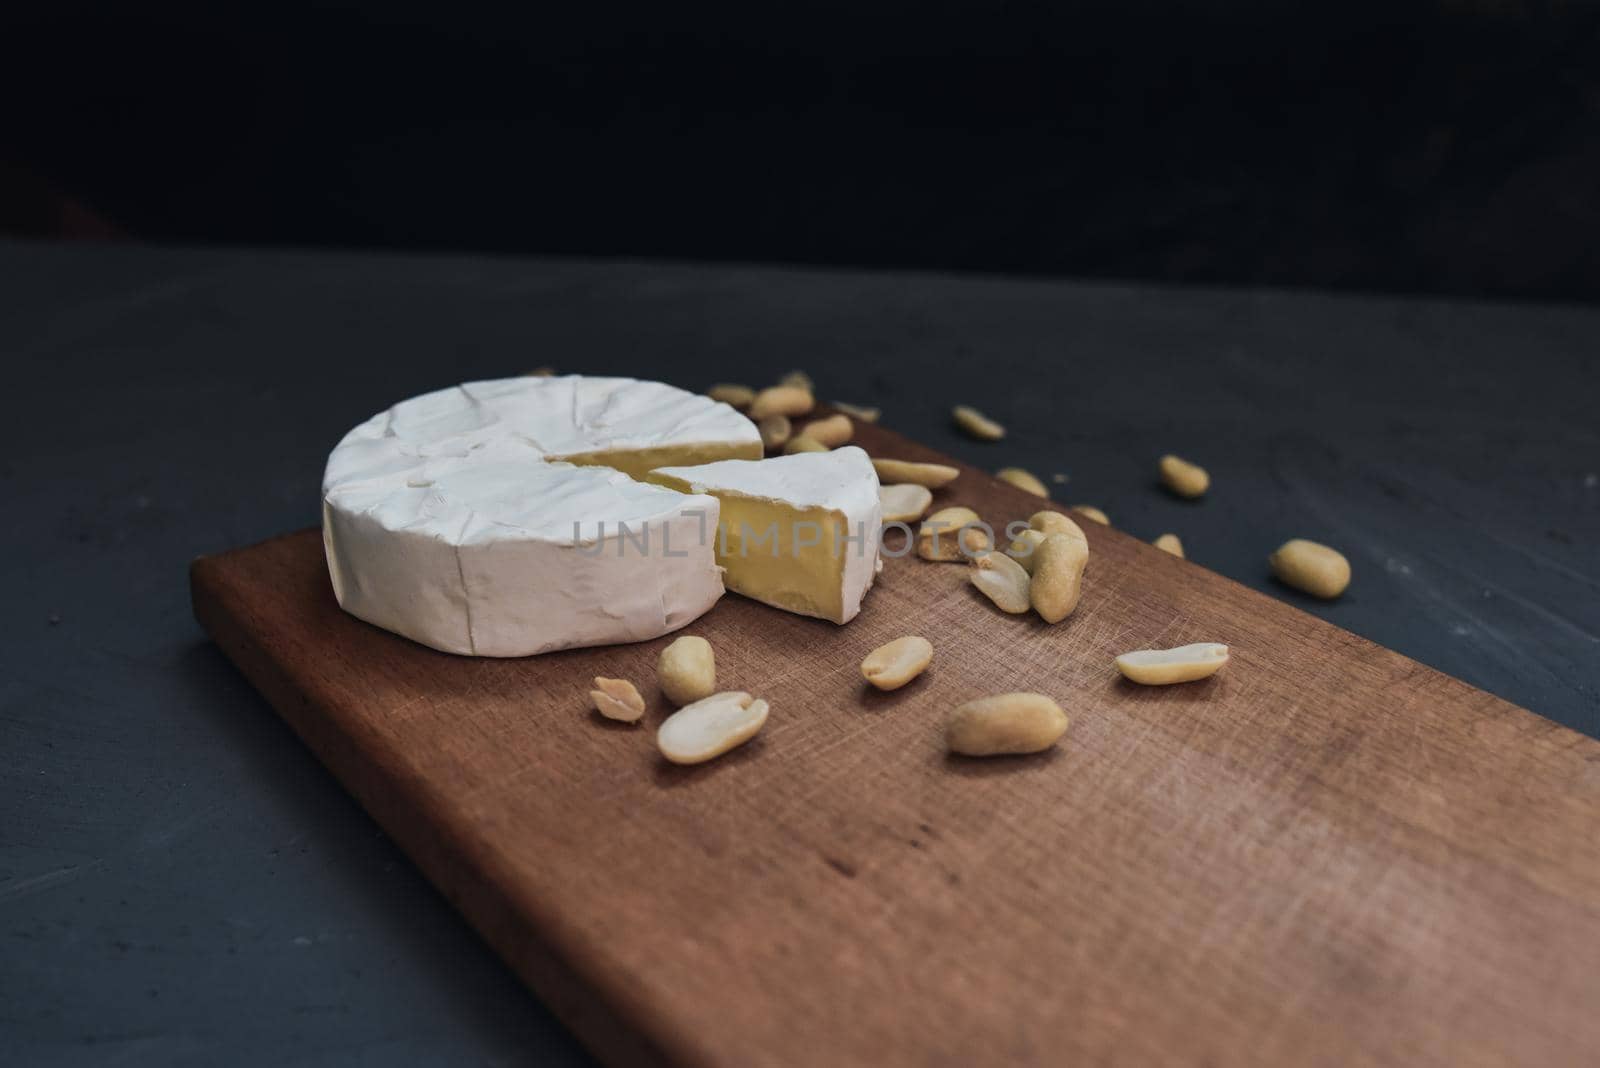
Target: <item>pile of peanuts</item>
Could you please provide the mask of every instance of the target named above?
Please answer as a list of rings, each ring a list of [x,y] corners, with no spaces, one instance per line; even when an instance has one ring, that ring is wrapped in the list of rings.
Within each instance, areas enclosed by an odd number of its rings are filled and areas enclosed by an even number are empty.
[[[1007,544],[1000,550],[993,530],[971,508],[951,504],[929,514],[936,493],[960,477],[955,466],[874,457],[885,523],[916,524],[916,555],[930,562],[965,562],[972,585],[1005,614],[1034,613],[1047,625],[1069,618],[1079,605],[1090,553],[1089,540],[1074,518],[1053,509],[1040,510],[1004,529]],[[704,638],[683,635],[664,648],[657,664],[657,685],[665,699],[678,707],[656,730],[661,756],[674,763],[691,764],[713,759],[753,738],[767,721],[768,703],[744,691],[717,691],[714,651]],[[763,390],[730,383],[711,387],[707,395],[745,412],[756,424],[768,453],[825,452],[851,441],[856,421],[877,422],[879,409],[834,401],[834,414],[799,422],[816,408],[814,383],[799,370]],[[1054,700],[1039,693],[1013,692],[974,698],[954,708],[944,723],[944,740],[948,751],[969,757],[1035,753],[1053,746],[1065,733],[1069,718]],[[1215,675],[1229,660],[1228,646],[1204,641],[1170,649],[1137,650],[1115,657],[1114,666],[1130,683],[1171,686]],[[1285,584],[1326,600],[1339,597],[1350,584],[1349,560],[1327,545],[1294,537],[1267,558],[1272,573]],[[932,664],[935,646],[925,636],[907,635],[872,650],[859,666],[866,683],[882,692],[906,687]],[[596,677],[590,695],[594,710],[608,719],[631,723],[641,720],[646,701],[628,680]],[[1156,462],[1158,480],[1172,494],[1191,501],[1204,497],[1212,486],[1209,472],[1192,461],[1167,453]],[[979,442],[1003,440],[1006,427],[969,405],[952,409],[953,424]],[[1026,468],[1006,467],[996,477],[1030,494],[1048,500],[1049,486]],[[1183,559],[1185,550],[1178,534],[1167,532],[1152,540],[1157,549]],[[1110,526],[1108,514],[1094,505],[1078,504],[1069,509],[1084,520]]]

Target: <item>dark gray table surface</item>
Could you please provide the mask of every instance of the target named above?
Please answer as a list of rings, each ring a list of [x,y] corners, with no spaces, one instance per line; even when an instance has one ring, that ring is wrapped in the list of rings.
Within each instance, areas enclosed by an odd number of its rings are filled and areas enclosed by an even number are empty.
[[[1289,294],[754,268],[0,244],[0,350],[7,368],[3,450],[5,621],[0,670],[0,1064],[585,1064],[586,1055],[430,887],[206,639],[188,611],[188,560],[317,522],[319,472],[328,449],[348,427],[400,398],[461,380],[508,375],[537,366],[658,378],[696,389],[722,379],[760,384],[805,367],[825,397],[882,404],[885,424],[976,463],[1070,474],[1057,499],[1101,504],[1119,527],[1144,538],[1176,530],[1194,560],[1585,733],[1600,734],[1600,311]],[[1342,601],[1318,604],[1273,584],[1263,559],[1290,535],[1329,541],[1351,557],[1356,579]],[[1154,458],[1170,449],[1207,465],[1215,487],[1201,504],[1177,502],[1154,486]],[[955,402],[975,403],[1012,429],[997,445],[965,440],[947,422]]]

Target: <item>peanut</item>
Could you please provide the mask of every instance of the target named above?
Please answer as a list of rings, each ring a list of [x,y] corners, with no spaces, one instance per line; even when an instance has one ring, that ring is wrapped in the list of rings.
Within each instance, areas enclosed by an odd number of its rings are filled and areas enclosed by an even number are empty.
[[[716,689],[716,678],[714,650],[707,640],[699,636],[685,635],[674,640],[661,651],[657,665],[657,682],[663,693],[672,704],[683,706],[710,696]]]
[[[920,636],[906,636],[894,640],[875,649],[864,658],[861,665],[861,672],[866,681],[879,690],[890,691],[904,686],[923,672],[931,662],[933,651],[932,643]]]
[[[1091,505],[1074,505],[1071,510],[1085,516],[1095,522],[1110,526],[1110,520],[1106,513],[1098,507]]]
[[[1185,558],[1185,552],[1181,540],[1175,533],[1165,533],[1155,538],[1152,544],[1158,549],[1180,558]]]
[[[807,392],[814,394],[815,390],[814,382],[804,370],[794,370],[784,375],[779,384],[783,386],[790,386],[803,389]]]
[[[808,423],[800,432],[830,448],[836,448],[849,442],[853,434],[853,426],[848,416],[839,413]]]
[[[1227,664],[1229,657],[1228,646],[1216,643],[1197,643],[1166,650],[1140,650],[1123,654],[1116,658],[1115,664],[1123,676],[1134,682],[1146,685],[1167,685],[1197,680],[1211,676]]]
[[[996,477],[1014,486],[1039,497],[1049,498],[1049,490],[1036,476],[1024,469],[1016,467],[1005,467],[996,472]]]
[[[1062,513],[1050,510],[1042,510],[1029,517],[1029,527],[1045,534],[1058,533],[1065,534],[1087,543],[1087,539],[1081,527],[1067,516]]]
[[[932,502],[932,492],[925,487],[913,484],[880,485],[879,491],[882,519],[886,522],[911,522],[919,520],[925,515]]]
[[[645,702],[635,686],[629,680],[598,677],[593,678],[594,689],[589,692],[594,708],[607,718],[624,722],[636,722],[641,718],[645,709]]]
[[[971,406],[961,405],[952,409],[952,417],[960,428],[974,438],[984,441],[992,441],[999,440],[1005,436],[1005,430],[1003,426],[989,418]]]
[[[1168,454],[1160,458],[1158,465],[1161,480],[1168,489],[1179,496],[1192,499],[1202,496],[1208,489],[1210,480],[1207,472],[1201,467],[1174,455]]]
[[[960,473],[959,469],[945,465],[889,459],[873,459],[872,463],[882,483],[913,483],[936,489],[944,486],[956,479]]]
[[[851,417],[862,422],[876,423],[881,415],[880,408],[861,406],[841,401],[833,401],[833,407]]]
[[[955,709],[946,724],[946,743],[950,752],[972,756],[981,756],[1035,753],[1051,747],[1066,731],[1069,721],[1062,709],[1050,698],[1036,693],[1004,693],[966,702]]]
[[[991,552],[974,558],[971,573],[971,583],[1005,613],[1012,614],[1025,614],[1030,608],[1030,577],[1022,564],[1008,555]]]
[[[1006,550],[1007,555],[1014,559],[1031,575],[1035,562],[1038,548],[1046,536],[1043,531],[1031,528],[1021,532]]]
[[[830,452],[829,447],[806,434],[800,434],[791,438],[783,448],[784,454],[789,455],[800,453]]]
[[[790,439],[792,432],[792,424],[788,417],[783,415],[771,415],[759,421],[758,428],[764,447],[769,450],[781,448]]]
[[[1303,539],[1290,539],[1268,558],[1271,569],[1278,579],[1288,585],[1324,599],[1332,599],[1342,595],[1351,580],[1351,569],[1348,561],[1342,554],[1328,546]]]
[[[770,415],[785,415],[791,417],[808,414],[816,404],[811,391],[795,386],[784,386],[780,385],[761,390],[753,399],[747,414],[753,420],[759,421]]]
[[[1086,542],[1080,541],[1067,534],[1047,534],[1037,551],[1030,587],[1031,605],[1045,621],[1054,624],[1065,618],[1075,610],[1081,595],[1082,578],[1089,554]]]
[[[981,520],[976,512],[968,508],[957,506],[942,509],[927,517],[919,528],[917,549],[918,555],[927,560],[942,561],[961,560],[992,548],[991,536],[981,525]]]
[[[667,760],[680,764],[696,764],[710,760],[746,742],[759,731],[767,719],[769,707],[766,701],[752,698],[748,692],[730,691],[715,694],[682,707],[663,722],[657,732],[658,749]]]
[[[714,385],[707,391],[707,395],[712,399],[740,409],[748,407],[755,397],[755,392],[751,387],[738,384],[723,383]]]

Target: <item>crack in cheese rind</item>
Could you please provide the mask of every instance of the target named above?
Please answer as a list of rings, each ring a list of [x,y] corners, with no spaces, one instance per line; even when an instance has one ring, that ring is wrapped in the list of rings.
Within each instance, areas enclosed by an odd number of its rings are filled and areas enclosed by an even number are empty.
[[[471,383],[404,401],[352,430],[330,456],[324,480],[324,539],[335,596],[350,613],[435,648],[465,654],[516,657],[555,649],[649,639],[698,619],[724,592],[713,548],[700,529],[719,515],[715,498],[682,494],[632,479],[620,469],[560,462],[561,455],[613,460],[619,466],[748,454],[761,447],[754,425],[726,405],[658,383],[570,376]]]
[[[732,459],[756,460],[762,458],[763,450],[760,441],[751,443],[669,446],[631,450],[615,450],[551,457],[578,466],[600,466],[620,471],[636,480],[646,481],[650,472],[658,468],[682,466],[696,466]]]
[[[855,617],[876,574],[881,520],[877,477],[864,451],[851,446],[825,453],[799,454],[759,461],[728,461],[695,467],[664,468],[651,473],[651,481],[685,492],[707,494],[721,501],[721,515],[717,537],[717,561],[724,569],[724,583],[733,591],[789,611],[843,623]]]

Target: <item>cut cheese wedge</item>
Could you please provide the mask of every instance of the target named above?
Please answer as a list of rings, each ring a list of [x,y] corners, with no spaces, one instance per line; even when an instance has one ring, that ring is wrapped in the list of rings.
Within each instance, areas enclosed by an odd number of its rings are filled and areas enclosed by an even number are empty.
[[[650,473],[650,481],[685,493],[711,495],[720,505],[715,554],[728,589],[787,611],[844,624],[856,616],[878,570],[881,517],[878,476],[865,452],[854,446],[826,452],[803,453],[757,461],[730,460],[697,466],[662,467]]]

